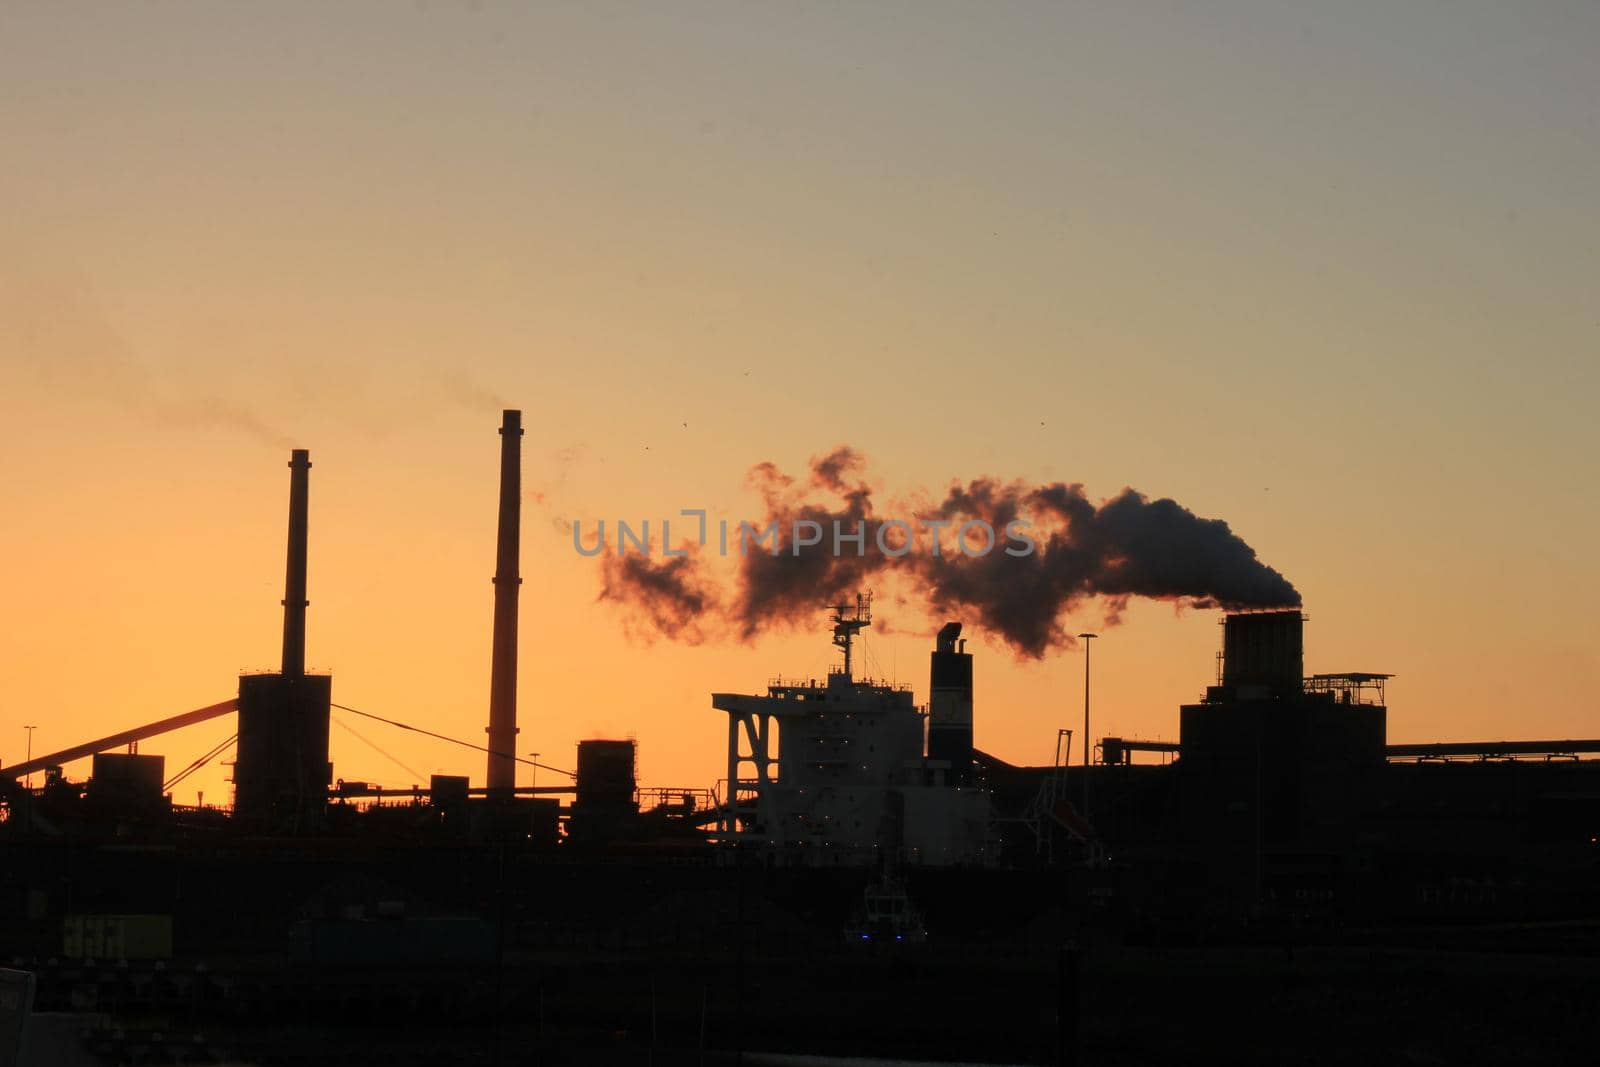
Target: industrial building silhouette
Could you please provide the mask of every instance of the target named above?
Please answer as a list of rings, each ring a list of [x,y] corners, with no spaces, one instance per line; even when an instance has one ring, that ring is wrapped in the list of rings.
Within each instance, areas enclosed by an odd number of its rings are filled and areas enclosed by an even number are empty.
[[[632,739],[584,739],[555,784],[516,786],[516,693],[522,418],[504,412],[488,722],[482,752],[483,785],[452,775],[398,788],[339,779],[329,761],[328,730],[335,713],[410,725],[334,701],[331,676],[305,672],[310,454],[292,452],[281,670],[240,676],[236,698],[65,748],[0,770],[0,958],[26,1018],[64,1011],[84,1020],[87,1062],[308,1062],[336,1047],[342,1062],[429,1062],[733,1062],[755,1049],[1017,1062],[1113,1062],[1107,1019],[1137,1019],[1136,988],[1204,1035],[1208,993],[1193,985],[1155,994],[1147,981],[1173,950],[1241,953],[1208,980],[1216,997],[1289,972],[1333,1004],[1360,1000],[1337,967],[1302,972],[1250,952],[1411,951],[1430,938],[1485,952],[1518,937],[1525,950],[1558,953],[1597,942],[1600,864],[1600,740],[1388,745],[1384,672],[1307,673],[1301,608],[1226,613],[1216,680],[1178,713],[1178,742],[1102,737],[1085,767],[1071,762],[1087,740],[1062,729],[1052,766],[1017,767],[973,746],[982,665],[953,621],[934,638],[924,705],[911,687],[858,676],[852,642],[873,620],[870,594],[832,606],[828,624],[841,660],[822,678],[775,680],[763,694],[713,693],[708,703],[727,718],[726,779],[710,789],[641,784]],[[180,727],[233,715],[237,724],[232,806],[186,807],[172,802],[173,767],[134,746]],[[1562,996],[1537,980],[1521,983],[1532,1000],[1501,1005],[1509,1026],[1528,1024]],[[1417,1009],[1444,1026],[1476,1005],[1472,989]],[[1316,1009],[1295,1001],[1270,1039],[1287,1049]],[[1252,1062],[1249,1046],[1191,1045],[1189,1061]],[[62,767],[91,755],[88,780],[70,781]],[[212,1038],[173,1041],[173,1027]]]

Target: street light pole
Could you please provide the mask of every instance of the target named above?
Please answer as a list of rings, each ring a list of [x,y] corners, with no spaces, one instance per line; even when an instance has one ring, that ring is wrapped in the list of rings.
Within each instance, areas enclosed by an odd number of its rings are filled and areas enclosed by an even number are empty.
[[[1084,690],[1084,733],[1083,756],[1084,775],[1082,819],[1088,824],[1090,817],[1090,785],[1089,781],[1092,751],[1092,744],[1090,730],[1090,642],[1099,635],[1085,631],[1077,636],[1084,641],[1085,659]]]
[[[26,759],[31,763],[31,744],[33,732],[37,727],[34,725],[25,725],[24,729],[27,731],[27,754]],[[32,773],[30,771],[26,778],[26,787],[31,790]]]
[[[531,765],[530,772],[530,788],[536,787],[536,776],[538,767],[537,760],[540,754],[537,752],[531,752],[529,757],[534,761]]]

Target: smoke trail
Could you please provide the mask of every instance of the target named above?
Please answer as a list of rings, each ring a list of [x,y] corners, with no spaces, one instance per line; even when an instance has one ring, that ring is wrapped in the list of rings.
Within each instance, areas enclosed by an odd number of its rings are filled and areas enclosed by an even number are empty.
[[[1106,624],[1114,626],[1133,597],[1172,601],[1196,607],[1271,607],[1299,605],[1299,593],[1221,520],[1202,518],[1171,499],[1151,499],[1130,488],[1097,505],[1074,483],[1035,485],[983,477],[950,487],[943,499],[896,512],[911,520],[909,534],[875,513],[861,457],[846,445],[812,460],[807,480],[791,478],[768,461],[751,469],[750,480],[763,497],[765,517],[752,527],[773,535],[741,556],[731,589],[713,578],[698,555],[660,560],[638,555],[602,556],[603,598],[630,604],[657,633],[697,642],[725,627],[746,642],[764,632],[810,622],[819,606],[864,588],[876,577],[893,577],[930,615],[970,617],[1022,656],[1036,658],[1074,642],[1063,619],[1091,600],[1103,611]],[[1022,556],[1004,551],[1006,526],[1023,521],[1035,550]],[[958,532],[969,521],[985,522],[998,538],[991,551],[981,552],[982,532],[968,532],[969,554],[961,550]],[[834,523],[849,534],[861,530],[862,542],[844,541],[835,552]],[[796,523],[808,533],[796,549]],[[805,545],[820,527],[821,542]]]
[[[1073,643],[1060,618],[1089,598],[1099,599],[1107,624],[1115,625],[1131,597],[1177,601],[1195,607],[1258,607],[1298,605],[1301,597],[1289,581],[1257,558],[1256,553],[1221,520],[1201,518],[1171,499],[1151,500],[1132,488],[1097,506],[1086,497],[1081,485],[1056,483],[1037,487],[980,479],[953,489],[936,511],[953,522],[981,519],[998,530],[1017,517],[1032,521],[1037,551],[1021,558],[994,552],[981,556],[949,555],[917,558],[918,578],[930,604],[943,612],[975,610],[982,627],[1000,634],[1018,653],[1037,658],[1050,649]]]
[[[168,402],[160,406],[163,420],[171,423],[234,430],[276,449],[287,450],[294,447],[295,439],[268,421],[250,406],[210,394],[192,402]]]
[[[852,485],[846,480],[859,472],[864,463],[849,446],[842,446],[812,461],[810,482],[801,484],[778,471],[769,461],[752,469],[750,479],[763,494],[766,514],[759,527],[764,530],[776,523],[776,552],[751,546],[749,553],[741,558],[738,594],[734,599],[733,618],[741,636],[747,640],[768,629],[812,616],[818,604],[832,602],[857,590],[868,575],[894,560],[875,551],[877,523],[871,519],[870,489],[863,481]],[[859,520],[864,526],[866,543],[870,546],[866,555],[834,555],[832,537],[835,520],[851,531]],[[815,522],[824,533],[821,544],[794,551],[795,522]],[[814,490],[831,494],[844,500],[843,508],[831,508],[810,498]]]
[[[104,400],[143,420],[160,425],[211,428],[237,433],[285,451],[294,445],[292,439],[242,395],[199,392],[191,379],[180,373],[162,372],[139,358],[134,346],[87,278],[70,271],[39,271],[36,266],[9,261],[0,264],[0,352],[0,391],[43,390],[53,396],[63,394]]]
[[[617,602],[631,611],[629,633],[647,640],[656,633],[695,646],[707,639],[706,627],[720,617],[720,600],[716,589],[706,580],[695,556],[683,556],[658,560],[638,554],[617,554],[608,549],[600,555],[602,585],[599,600]]]
[[[433,369],[431,378],[440,396],[474,412],[499,414],[502,410],[517,407],[497,391],[485,385],[477,378],[459,366]]]

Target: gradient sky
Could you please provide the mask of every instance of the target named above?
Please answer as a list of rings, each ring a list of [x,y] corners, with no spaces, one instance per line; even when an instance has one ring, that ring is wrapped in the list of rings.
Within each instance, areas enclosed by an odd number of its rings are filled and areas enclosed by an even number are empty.
[[[709,787],[722,772],[725,726],[708,693],[761,690],[770,674],[821,674],[832,653],[823,630],[728,647],[631,642],[560,525],[571,518],[654,518],[696,505],[733,518],[757,513],[743,473],[761,459],[791,470],[843,442],[864,453],[885,496],[981,475],[1081,482],[1098,498],[1129,485],[1226,521],[1305,594],[1309,670],[1390,670],[1390,740],[1596,736],[1600,515],[1594,485],[1600,364],[1600,9],[1589,3],[874,4],[11,4],[0,7],[0,407],[6,621],[0,625],[0,757],[18,761],[31,722],[37,753],[232,696],[239,672],[278,658],[288,447],[312,450],[310,663],[333,670],[335,700],[478,741],[486,718],[499,408],[526,412],[521,748],[567,768],[580,737],[635,734],[647,784]],[[1216,615],[1139,602],[1095,647],[1096,734],[1175,738],[1177,710],[1213,677]],[[979,640],[977,744],[1008,760],[1041,763],[1081,712],[1081,654],[1021,664]],[[479,756],[338,715],[409,768],[404,771],[338,725],[331,736],[337,776],[406,786],[431,772],[483,774]],[[869,664],[926,692],[928,619],[902,616],[868,641]],[[144,745],[177,769],[229,733],[214,722]],[[177,800],[227,795],[220,767],[186,782]]]

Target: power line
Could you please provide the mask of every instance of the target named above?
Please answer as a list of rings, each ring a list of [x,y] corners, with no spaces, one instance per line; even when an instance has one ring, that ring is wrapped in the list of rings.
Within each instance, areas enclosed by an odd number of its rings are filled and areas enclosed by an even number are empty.
[[[182,770],[163,786],[163,792],[171,789],[219,755],[235,742],[238,737],[235,733],[211,749]]]
[[[424,776],[346,724],[334,718],[333,723],[359,740],[385,758],[411,775],[414,782],[420,782]]]
[[[164,793],[172,789],[224,751],[238,739],[235,733],[197,759],[163,785],[162,789]]]
[[[501,758],[505,758],[542,769],[575,778],[574,772],[544,764],[509,753],[497,752],[488,748],[435,732],[347,706],[330,702],[330,706],[403,729],[419,733],[460,746]]]

